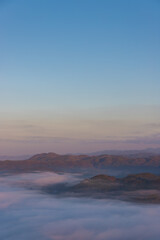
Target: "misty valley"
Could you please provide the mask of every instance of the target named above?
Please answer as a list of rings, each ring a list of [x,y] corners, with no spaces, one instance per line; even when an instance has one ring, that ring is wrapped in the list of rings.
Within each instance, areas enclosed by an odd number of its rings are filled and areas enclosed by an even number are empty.
[[[0,239],[9,240],[15,240],[19,239],[24,240],[32,239],[47,240],[76,240],[74,239],[95,240],[131,240],[140,239],[151,240],[149,239],[159,240],[160,231],[159,227],[160,215],[160,176],[148,173],[132,174],[120,176],[113,176],[106,174],[93,175],[93,172],[81,171],[72,173],[64,172],[57,172],[35,171],[18,173],[1,171],[0,178],[0,222],[1,228],[0,235]],[[121,175],[117,170],[116,174]]]

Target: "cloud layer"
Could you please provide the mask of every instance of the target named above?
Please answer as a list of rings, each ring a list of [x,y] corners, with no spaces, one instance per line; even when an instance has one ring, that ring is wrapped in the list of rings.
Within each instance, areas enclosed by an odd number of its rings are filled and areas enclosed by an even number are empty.
[[[78,239],[91,240],[129,240],[140,239],[151,240],[149,239],[159,240],[160,230],[159,231],[160,211],[160,206],[127,204],[119,201],[112,201],[84,199],[63,198],[59,199],[47,194],[46,195],[36,190],[27,190],[26,188],[27,184],[33,183],[33,185],[38,187],[53,183],[71,182],[76,180],[80,176],[64,175],[60,175],[49,173],[34,173],[30,174],[22,174],[18,175],[1,177],[0,180],[0,226],[1,224],[0,238],[4,240],[25,240],[29,239],[50,240],[73,240]]]

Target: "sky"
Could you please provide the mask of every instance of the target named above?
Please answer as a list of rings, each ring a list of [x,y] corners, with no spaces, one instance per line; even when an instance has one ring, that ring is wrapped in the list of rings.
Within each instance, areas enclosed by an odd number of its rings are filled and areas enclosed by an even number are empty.
[[[25,154],[33,154],[43,152],[72,153],[85,153],[111,149],[141,149],[160,146],[160,35],[160,0],[67,0],[0,0],[0,140],[0,154],[14,155]]]

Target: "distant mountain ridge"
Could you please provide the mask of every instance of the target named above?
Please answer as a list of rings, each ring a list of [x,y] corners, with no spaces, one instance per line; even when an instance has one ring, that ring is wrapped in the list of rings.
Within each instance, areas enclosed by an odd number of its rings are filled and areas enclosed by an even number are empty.
[[[106,150],[100,151],[89,153],[87,154],[91,156],[93,155],[97,155],[95,156],[107,154],[112,155],[116,155],[131,156],[129,157],[133,156],[137,156],[135,155],[143,157],[144,155],[144,157],[150,155],[160,155],[160,148],[145,148],[147,149],[137,150]]]
[[[94,169],[105,169],[109,167],[116,167],[114,168],[123,167],[146,167],[150,168],[151,167],[160,168],[160,155],[148,155],[144,157],[138,156],[137,155],[130,157],[122,155],[108,155],[106,154],[97,156],[79,155],[61,155],[54,153],[41,153],[43,154],[38,154],[26,160],[17,161],[13,161],[8,160],[4,161],[0,161],[0,171],[8,171],[6,170],[15,171],[55,171],[67,169],[83,168]]]
[[[0,155],[0,161],[9,160],[25,160],[31,157],[33,155],[28,155],[30,154],[26,155]]]

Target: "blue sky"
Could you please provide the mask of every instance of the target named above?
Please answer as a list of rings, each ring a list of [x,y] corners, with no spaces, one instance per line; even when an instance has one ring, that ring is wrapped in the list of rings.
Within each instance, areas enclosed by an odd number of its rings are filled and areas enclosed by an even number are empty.
[[[142,142],[141,147],[155,146],[159,145],[160,116],[159,112],[160,98],[160,43],[160,2],[156,0],[136,0],[132,1],[122,0],[70,0],[66,1],[62,0],[26,0],[9,0],[0,2],[0,32],[1,36],[0,55],[0,105],[1,137],[0,152],[5,153],[25,153],[37,151],[48,151],[69,152],[97,150],[111,148],[139,148],[139,142],[135,145],[126,143],[133,139]],[[142,138],[150,139],[146,145]],[[19,151],[19,141],[23,150]],[[158,139],[155,145],[155,135]],[[59,139],[57,144],[54,139]],[[125,142],[121,143],[122,137]],[[102,141],[106,143],[100,145]],[[118,142],[116,146],[114,141]]]

